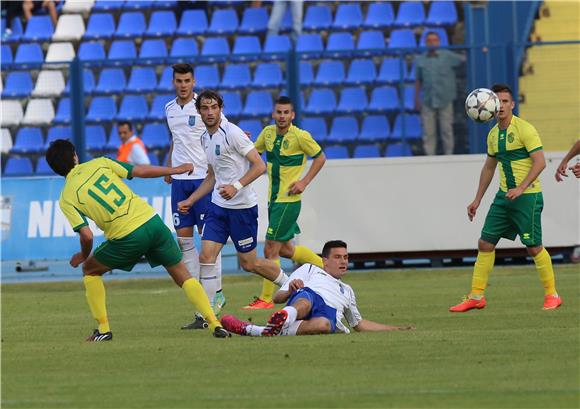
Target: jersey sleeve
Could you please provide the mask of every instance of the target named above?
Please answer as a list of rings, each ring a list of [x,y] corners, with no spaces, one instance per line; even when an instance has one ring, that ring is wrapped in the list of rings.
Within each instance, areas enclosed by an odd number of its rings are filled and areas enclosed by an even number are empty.
[[[492,141],[492,132],[493,132],[495,128],[493,128],[490,132],[487,137],[487,155],[490,157],[496,157],[497,152],[494,151]]]
[[[255,148],[254,144],[241,129],[237,128],[236,130],[234,127],[235,131],[230,133],[231,139],[230,141],[237,152],[244,157],[251,151]]]
[[[313,265],[309,264],[304,264],[292,273],[287,281],[280,288],[281,291],[287,291],[289,288],[290,281],[297,279],[300,279],[305,282],[307,281],[309,276],[310,276],[310,271],[313,267]]]
[[[79,230],[83,227],[88,225],[88,222],[85,216],[69,201],[62,197],[59,201],[59,206],[63,214],[66,218],[75,232]]]
[[[106,161],[108,167],[117,175],[122,178],[132,179],[132,175],[133,165],[115,160],[116,159],[101,158]]]
[[[521,134],[522,141],[528,153],[532,153],[538,150],[542,149],[542,143],[538,132],[535,127],[530,124],[526,124],[525,130]]]
[[[254,146],[259,153],[261,154],[266,150],[265,141],[265,130],[262,130],[259,135],[255,143],[254,142]]]
[[[358,325],[362,319],[362,317],[358,309],[356,301],[356,297],[354,291],[349,286],[350,294],[350,300],[349,304],[345,310],[344,315],[350,327],[352,328]]]
[[[323,152],[319,144],[314,140],[308,131],[301,132],[299,140],[301,149],[310,157],[314,158],[318,156]]]

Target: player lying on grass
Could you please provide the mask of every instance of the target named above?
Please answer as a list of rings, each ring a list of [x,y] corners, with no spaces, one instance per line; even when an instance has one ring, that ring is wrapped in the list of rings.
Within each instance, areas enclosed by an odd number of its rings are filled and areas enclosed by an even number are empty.
[[[273,297],[275,303],[287,303],[286,307],[273,313],[266,326],[260,326],[242,321],[231,315],[224,315],[221,322],[227,330],[240,335],[255,336],[302,335],[328,334],[338,332],[349,333],[350,331],[342,322],[342,317],[346,318],[349,326],[356,331],[386,331],[415,329],[411,326],[391,326],[363,319],[358,309],[354,292],[350,286],[342,282],[342,278],[347,271],[348,263],[348,255],[346,242],[338,240],[326,242],[322,252],[324,270],[311,264],[305,264],[296,270]]]
[[[194,169],[191,163],[172,168],[144,165],[134,166],[105,158],[99,158],[80,164],[73,144],[67,140],[54,140],[46,153],[46,159],[51,168],[58,174],[66,178],[59,202],[61,210],[80,237],[81,251],[71,257],[70,264],[75,268],[81,264],[87,300],[92,314],[99,326],[86,341],[107,341],[112,340],[105,300],[105,289],[101,275],[113,269],[131,270],[144,254],[152,267],[163,265],[176,283],[185,291],[187,297],[208,322],[215,337],[222,338],[229,336],[214,314],[207,296],[199,282],[193,278],[181,260],[182,255],[169,230],[151,206],[129,189],[121,179],[134,177],[151,178],[190,172]],[[92,219],[104,233],[106,240],[92,254],[93,234],[86,219]]]

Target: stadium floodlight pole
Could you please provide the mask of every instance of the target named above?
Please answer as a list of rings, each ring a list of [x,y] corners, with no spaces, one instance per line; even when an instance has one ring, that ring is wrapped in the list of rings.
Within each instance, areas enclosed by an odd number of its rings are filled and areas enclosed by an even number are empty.
[[[71,98],[70,103],[70,107],[73,142],[76,148],[77,154],[81,163],[85,162],[87,158],[85,138],[85,122],[83,78],[83,65],[79,58],[75,57],[70,64],[70,92]]]

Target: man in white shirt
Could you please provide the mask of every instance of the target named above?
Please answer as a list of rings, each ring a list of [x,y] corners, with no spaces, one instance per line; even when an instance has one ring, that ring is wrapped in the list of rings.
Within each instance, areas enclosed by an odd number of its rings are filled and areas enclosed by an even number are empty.
[[[165,178],[166,183],[171,183],[171,201],[173,220],[179,245],[182,252],[185,265],[194,277],[198,278],[204,288],[217,316],[226,302],[221,289],[221,254],[217,257],[214,270],[201,272],[198,253],[194,241],[194,226],[196,226],[200,235],[202,230],[208,207],[211,201],[211,195],[206,195],[200,198],[194,206],[185,213],[178,212],[177,204],[188,197],[199,188],[207,174],[207,159],[201,143],[201,135],[207,131],[195,106],[196,95],[193,91],[195,84],[193,76],[193,67],[189,64],[173,64],[173,83],[176,93],[176,98],[167,103],[165,107],[167,123],[172,135],[172,141],[170,147],[167,166],[178,166],[184,163],[193,163],[195,169],[191,175],[177,175]],[[182,329],[200,329],[207,328],[207,324],[201,315],[196,313],[193,322],[182,327]]]
[[[147,150],[141,139],[137,136],[134,133],[131,123],[127,121],[120,121],[117,126],[118,134],[121,141],[121,145],[118,150],[117,159],[118,161],[128,163],[135,165],[150,165],[150,160],[147,154]]]
[[[202,136],[202,145],[206,153],[208,164],[208,173],[202,184],[189,197],[178,204],[179,212],[186,213],[200,199],[211,192],[212,196],[202,233],[202,248],[200,256],[201,276],[213,269],[217,256],[230,236],[235,246],[241,267],[246,271],[255,273],[273,282],[279,286],[283,285],[288,278],[284,272],[271,260],[257,258],[256,253],[258,222],[257,196],[250,184],[266,171],[266,166],[251,141],[241,129],[222,116],[223,100],[219,94],[213,91],[203,91],[196,100],[196,107],[207,129]]]
[[[327,334],[337,332],[350,333],[349,329],[343,324],[342,319],[346,319],[348,326],[358,332],[365,331],[386,331],[415,329],[411,326],[391,326],[363,319],[358,309],[354,292],[350,286],[342,282],[342,278],[347,271],[348,263],[348,255],[346,242],[338,240],[326,242],[323,248],[322,255],[324,270],[311,264],[305,264],[296,270],[274,296],[274,303],[288,303],[285,308],[272,314],[266,326],[260,326],[241,321],[232,315],[224,315],[221,320],[223,326],[231,332],[241,335],[253,336],[302,335]]]

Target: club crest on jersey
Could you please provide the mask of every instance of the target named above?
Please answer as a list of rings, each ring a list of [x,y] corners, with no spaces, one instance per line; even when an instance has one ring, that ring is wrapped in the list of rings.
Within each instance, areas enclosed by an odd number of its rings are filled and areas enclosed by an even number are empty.
[[[286,139],[283,143],[283,147],[284,149],[288,149],[289,143]]]
[[[509,133],[508,136],[508,142],[513,143],[514,141],[514,135],[513,133]]]
[[[220,145],[216,145],[215,148],[215,155],[218,156],[220,155]]]
[[[194,115],[190,115],[188,121],[189,126],[194,126],[196,121],[196,117]]]

